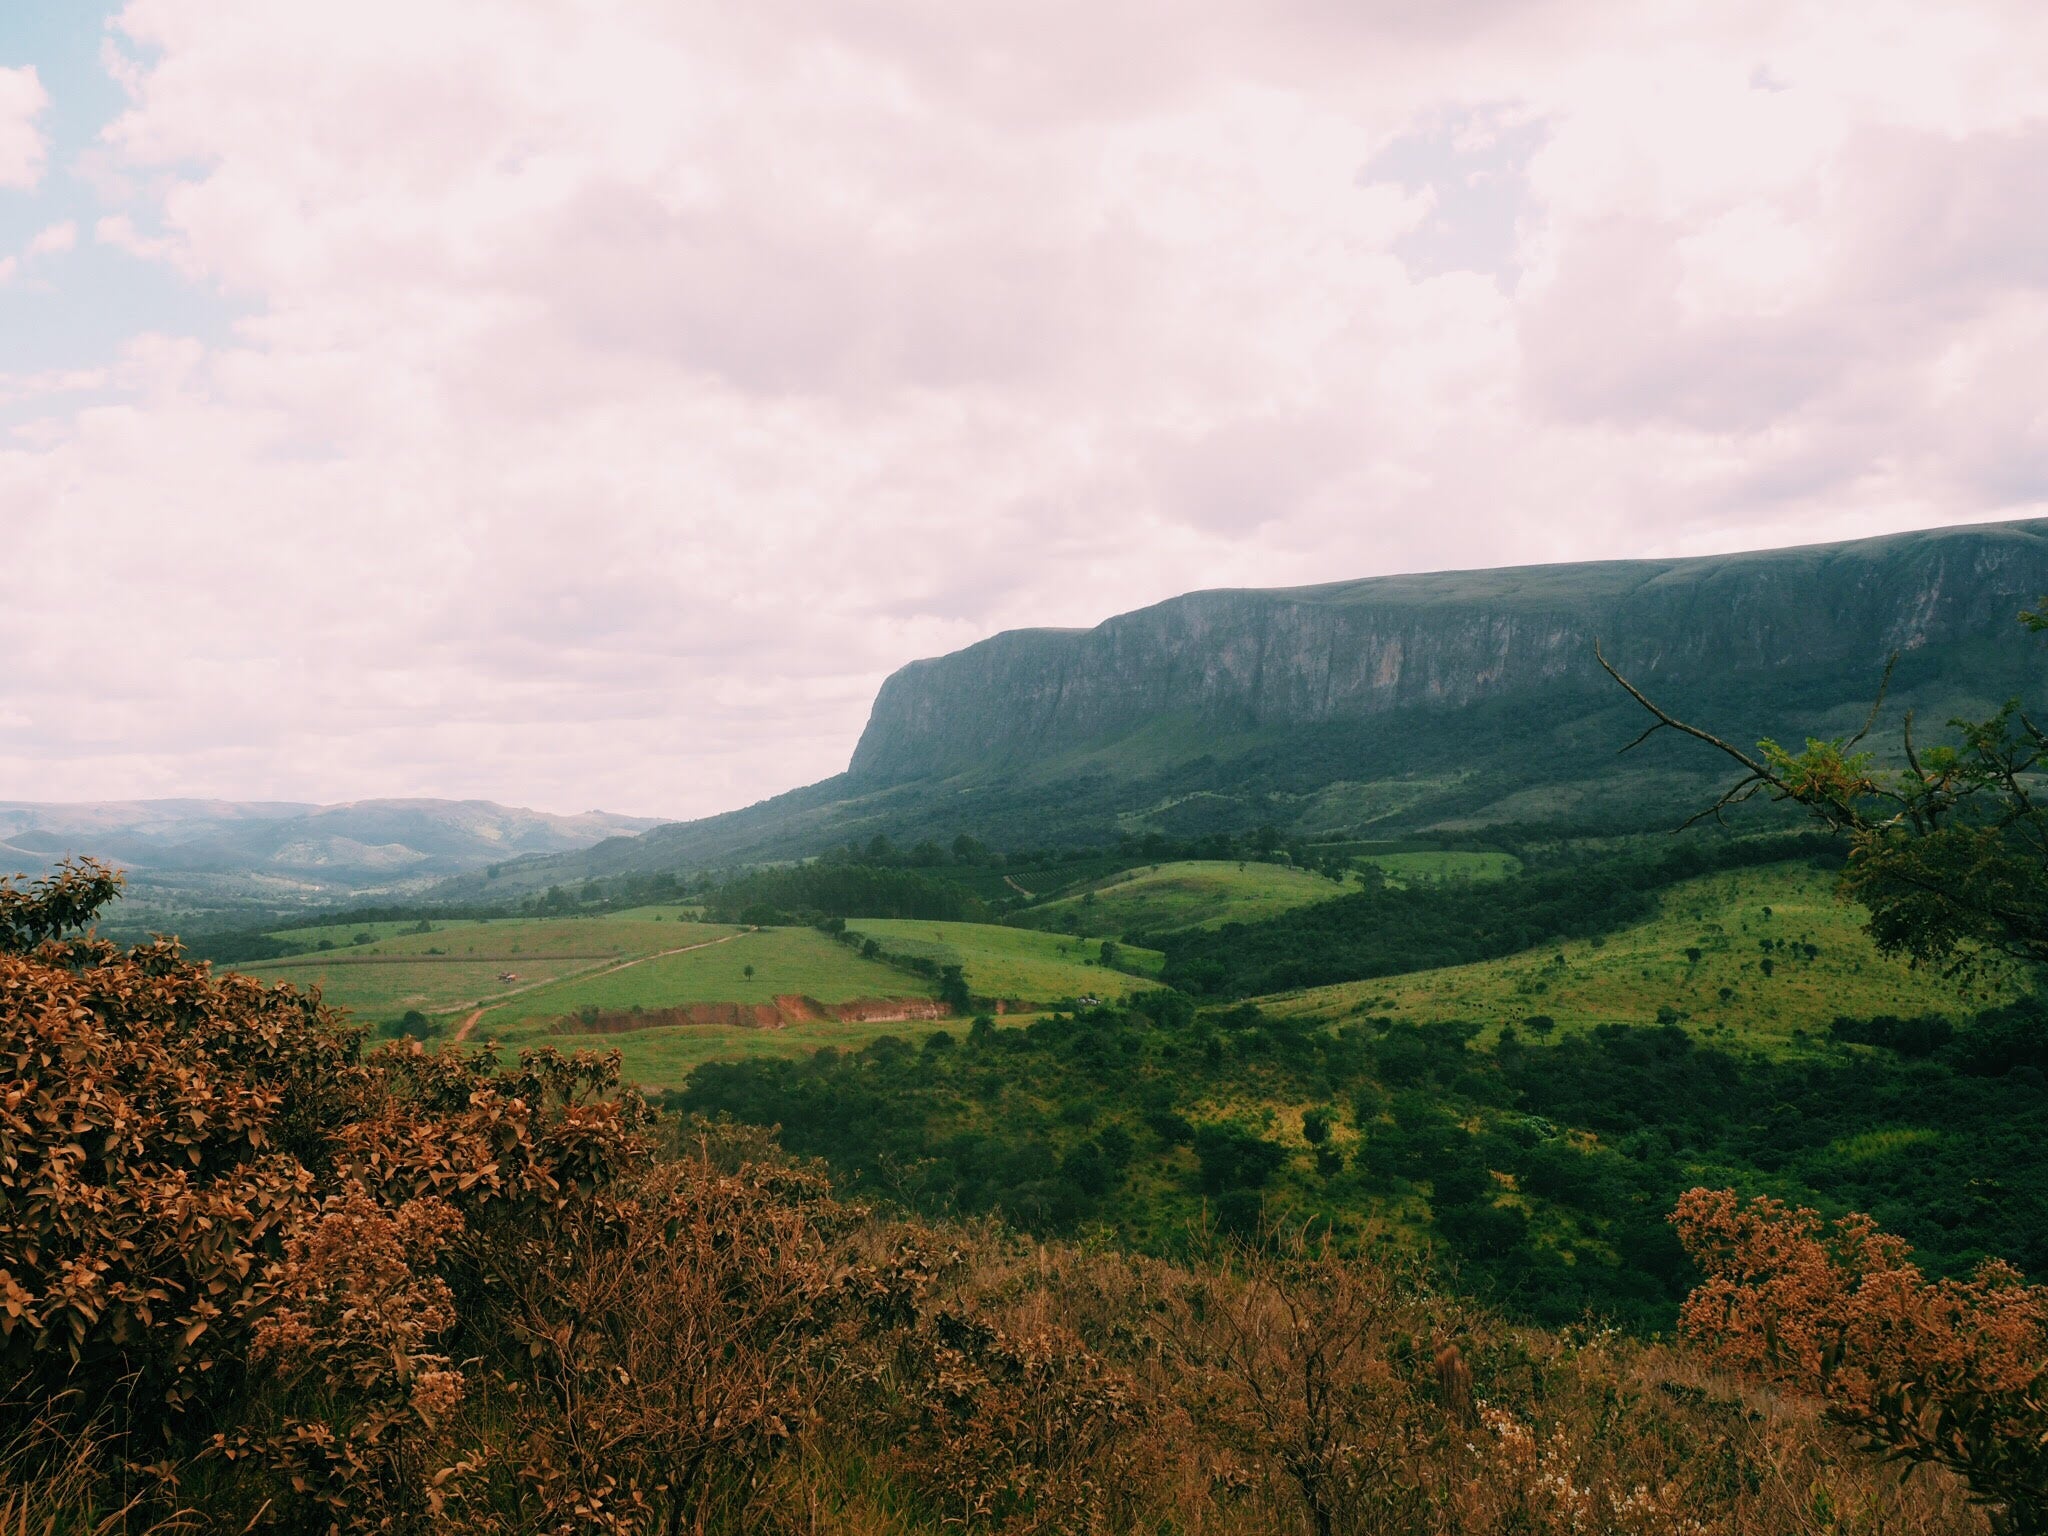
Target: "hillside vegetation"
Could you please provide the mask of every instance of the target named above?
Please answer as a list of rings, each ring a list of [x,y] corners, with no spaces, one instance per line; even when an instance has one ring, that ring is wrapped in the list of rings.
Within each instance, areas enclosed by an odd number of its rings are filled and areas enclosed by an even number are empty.
[[[1342,884],[1322,875],[1257,860],[1188,860],[1129,869],[1090,883],[1077,892],[1024,908],[1007,919],[1016,925],[1097,936],[1162,933],[1268,918],[1342,893]]]
[[[961,967],[968,990],[975,995],[1025,1004],[1059,1003],[1084,996],[1121,997],[1150,984],[1148,979],[1157,976],[1163,957],[1154,949],[1111,943],[1111,966],[1103,963],[1103,944],[1063,935],[978,924],[859,920],[849,923],[849,932],[874,939],[885,952]]]
[[[1602,1024],[1684,1023],[1694,1033],[1777,1050],[1823,1037],[1836,1016],[1945,1014],[1956,1018],[2010,998],[2023,981],[2016,969],[1994,966],[1959,977],[1880,953],[1864,929],[1864,914],[1837,896],[1834,876],[1801,860],[1706,876],[1669,887],[1658,895],[1654,915],[1625,929],[1482,962],[1282,994],[1259,1000],[1277,1016],[1334,1019],[1355,1015],[1386,1015],[1420,1022],[1465,1020],[1495,1028],[1536,1018],[1567,1034]]]
[[[1756,1394],[1722,1371],[1753,1337],[1848,1340],[1867,1388],[1828,1399],[1857,1425],[1873,1424],[1901,1371],[1950,1370],[1937,1404],[1987,1403],[2013,1479],[2028,1476],[2036,1433],[2009,1378],[2048,1346],[2048,1297],[1989,1270],[1977,1290],[1928,1287],[1875,1238],[1822,1252],[1802,1214],[1689,1195],[1679,1230],[1708,1267],[1688,1343],[1649,1346],[1600,1330],[1543,1331],[1455,1299],[1418,1261],[1267,1229],[1244,1245],[1192,1235],[1176,1260],[1013,1239],[998,1227],[906,1218],[852,1203],[758,1132],[654,1116],[603,1056],[524,1051],[517,1063],[395,1042],[375,1052],[312,998],[188,965],[168,942],[128,951],[76,934],[115,886],[88,867],[26,893],[0,883],[0,1052],[15,1063],[0,1184],[0,1520],[18,1531],[667,1532],[936,1536],[940,1532],[1471,1532],[1833,1536],[1847,1529],[1982,1536],[1988,1523],[1959,1478],[1929,1466],[1900,1479],[1793,1393]],[[913,1063],[929,1082],[963,1087],[991,1051],[1028,1068],[1075,1062],[1057,1082],[1016,1073],[1016,1092],[1116,1087],[1188,1032],[1192,1021],[1165,1004],[1019,1031],[929,1050]],[[1196,1132],[1202,1180],[1236,1192],[1273,1170],[1251,1136]],[[1731,1279],[1768,1252],[1813,1278],[1812,1301]],[[1862,1264],[1898,1305],[1843,1330],[1830,1306],[1853,1291]],[[1969,1461],[2006,1530],[2034,1533],[2041,1523]],[[877,1092],[909,1088],[902,1048],[868,1047]],[[1087,1155],[1116,1184],[1107,1122]]]
[[[1825,859],[1838,857],[1829,839],[1818,834],[1686,842],[1653,851],[1567,853],[1502,879],[1366,883],[1365,888],[1273,918],[1163,936],[1167,980],[1191,993],[1241,997],[1431,969],[1504,956],[1542,944],[1601,936],[1646,918],[1656,910],[1657,893],[1676,882],[1715,868],[1755,866],[1802,853]]]

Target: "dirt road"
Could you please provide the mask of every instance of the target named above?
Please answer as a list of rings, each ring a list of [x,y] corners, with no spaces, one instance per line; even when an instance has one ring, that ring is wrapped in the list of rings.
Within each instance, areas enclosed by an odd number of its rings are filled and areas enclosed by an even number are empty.
[[[553,978],[511,989],[492,998],[487,1003],[479,1000],[452,1037],[458,1043],[467,1040],[487,1009],[524,993],[573,980],[593,979],[661,958],[723,944],[747,936],[746,932],[727,935],[718,939],[687,945],[633,958],[566,977]]]

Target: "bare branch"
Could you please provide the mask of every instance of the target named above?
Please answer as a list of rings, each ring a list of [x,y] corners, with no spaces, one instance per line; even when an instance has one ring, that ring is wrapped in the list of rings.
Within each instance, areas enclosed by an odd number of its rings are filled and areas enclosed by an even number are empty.
[[[1862,727],[1845,743],[1844,752],[1852,749],[1864,738],[1875,723],[1884,703],[1892,677],[1901,655],[1895,650],[1889,655],[1872,708]]]
[[[1612,666],[1604,656],[1600,641],[1595,638],[1595,656],[1603,669],[1639,703],[1657,718],[1658,723],[1623,751],[1630,750],[1658,729],[1669,728],[1708,744],[1743,766],[1749,773],[1762,782],[1783,788],[1782,782],[1767,768],[1733,745],[1712,734],[1677,719],[1658,707]]]
[[[1727,807],[1745,802],[1772,781],[1751,777],[1739,782],[1726,791],[1710,806],[1687,818],[1676,830],[1685,831],[1697,823],[1711,817],[1718,823],[1725,825],[1724,811]]]

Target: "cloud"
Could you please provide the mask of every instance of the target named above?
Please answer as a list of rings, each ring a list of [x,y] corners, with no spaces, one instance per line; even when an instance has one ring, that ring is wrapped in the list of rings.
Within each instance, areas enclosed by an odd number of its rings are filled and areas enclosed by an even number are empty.
[[[0,188],[31,189],[41,178],[47,151],[47,139],[36,123],[48,104],[48,97],[34,66],[8,68],[0,66]]]
[[[97,151],[110,193],[94,241],[230,298],[243,318],[219,341],[138,327],[118,354],[1,380],[0,515],[35,584],[0,609],[1,707],[0,777],[42,797],[194,792],[316,798],[424,792],[686,815],[719,810],[842,768],[881,676],[1009,625],[1084,623],[1197,586],[1304,582],[1422,567],[1701,551],[2038,512],[2048,489],[2030,369],[2048,332],[2048,225],[2029,190],[2048,132],[2048,25],[2030,4],[1877,2],[1853,37],[1824,0],[1767,7],[1581,0],[1453,5],[882,0],[719,7],[608,0],[575,9],[480,0],[368,0],[346,12],[239,0],[142,0],[121,15],[113,65],[128,95]]]
[[[75,247],[77,239],[77,226],[74,221],[66,220],[47,226],[32,237],[26,248],[26,253],[31,256],[68,252]]]

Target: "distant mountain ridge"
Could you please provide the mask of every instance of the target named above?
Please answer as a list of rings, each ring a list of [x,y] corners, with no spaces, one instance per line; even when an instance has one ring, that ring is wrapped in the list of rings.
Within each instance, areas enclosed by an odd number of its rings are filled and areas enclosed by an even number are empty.
[[[1640,712],[1597,667],[1593,641],[1653,694],[1737,740],[1851,732],[1863,721],[1889,654],[1900,658],[1878,744],[1896,742],[1899,711],[1915,709],[1924,739],[1951,716],[1984,714],[2010,696],[2048,693],[2048,646],[2015,623],[2018,610],[2048,593],[2048,519],[1939,529],[1842,543],[1701,558],[1587,563],[1382,577],[1305,588],[1195,592],[1079,630],[1018,630],[900,669],[884,682],[846,773],[743,809],[505,866],[489,889],[500,895],[587,878],[787,860],[881,833],[900,843],[967,832],[1002,847],[1110,841],[1123,832],[1194,836],[1270,824],[1299,835],[1391,836],[1510,823],[1595,831],[1659,827],[1706,802],[1724,778],[1713,755],[1664,738],[1623,759],[1615,754],[1642,727]],[[436,895],[479,897],[485,886],[470,875],[439,886]]]
[[[660,822],[596,811],[563,816],[477,800],[383,799],[333,804],[166,799],[63,803],[0,801],[0,873],[39,873],[66,856],[92,855],[126,870],[131,898],[115,911],[118,917],[162,911],[324,903],[379,893],[414,894],[440,879],[521,857],[572,852],[612,836],[648,830]]]

